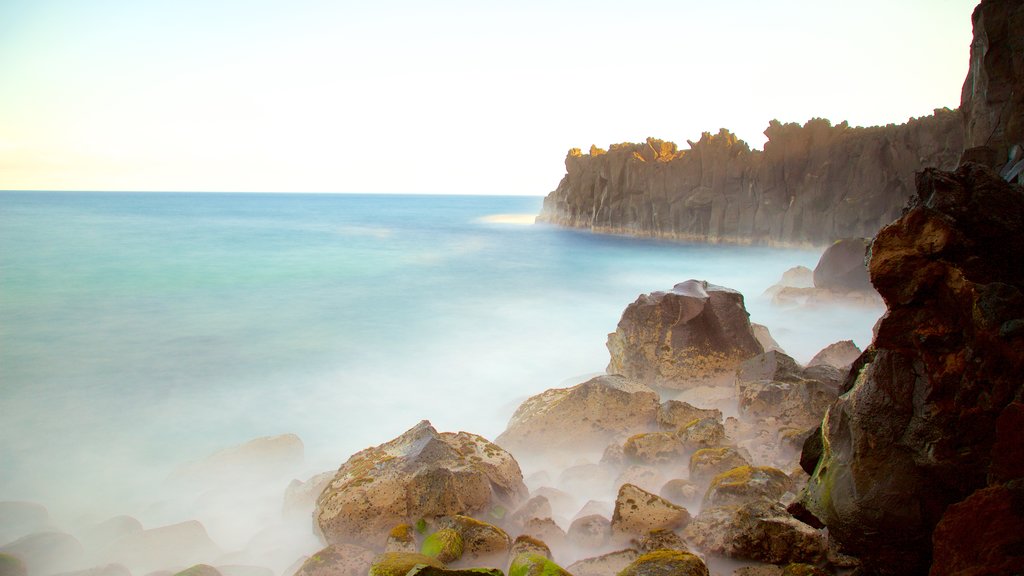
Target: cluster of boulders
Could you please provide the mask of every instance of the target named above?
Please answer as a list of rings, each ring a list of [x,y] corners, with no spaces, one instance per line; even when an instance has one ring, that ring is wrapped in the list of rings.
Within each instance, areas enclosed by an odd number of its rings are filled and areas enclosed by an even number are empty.
[[[869,281],[867,263],[871,238],[844,238],[835,241],[826,248],[813,270],[803,266],[797,266],[785,271],[779,281],[765,290],[762,296],[769,299],[773,305],[784,308],[813,308],[838,304],[877,308],[883,307],[882,299]]]

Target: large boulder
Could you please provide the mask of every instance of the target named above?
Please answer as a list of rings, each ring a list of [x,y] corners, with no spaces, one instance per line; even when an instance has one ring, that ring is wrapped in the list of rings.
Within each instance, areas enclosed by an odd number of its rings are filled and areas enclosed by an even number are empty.
[[[857,291],[872,291],[873,289],[869,280],[866,262],[866,255],[871,242],[869,238],[847,238],[835,241],[824,251],[813,273],[814,287],[842,293]]]
[[[616,500],[611,525],[613,536],[620,539],[632,536],[642,536],[653,530],[683,528],[690,520],[690,515],[686,509],[630,484],[625,484],[620,487]]]
[[[790,562],[818,562],[826,556],[826,541],[820,532],[790,516],[781,505],[764,499],[758,499],[737,505],[707,507],[685,528],[684,537],[705,552],[775,564]]]
[[[1024,574],[1024,483],[1018,481],[1007,485],[994,486],[976,491],[965,500],[947,508],[933,534],[934,555],[930,576],[948,576],[970,574]]]
[[[567,570],[574,576],[617,576],[635,560],[641,554],[637,551],[632,549],[624,549],[597,556],[580,560],[568,566]]]
[[[741,466],[715,476],[705,494],[704,501],[705,506],[717,506],[742,503],[758,500],[778,501],[786,492],[792,489],[793,485],[792,479],[780,470],[769,467]]]
[[[749,466],[750,462],[734,448],[730,447],[703,448],[690,456],[689,469],[690,481],[700,484],[707,484],[718,475],[733,469],[744,466]]]
[[[763,352],[763,348],[754,336],[742,295],[737,291],[696,280],[689,280],[675,285],[672,290],[642,295],[624,311],[615,332],[609,335],[607,345],[612,359],[606,371],[623,375],[647,384],[674,389],[684,389],[728,380],[740,362]]]
[[[790,357],[778,351],[771,351],[748,360],[742,364],[737,374],[737,385],[740,399],[739,406],[742,414],[756,419],[771,417],[790,425],[805,428],[818,424],[827,409],[841,392],[843,375],[837,368],[821,365],[803,369]]]
[[[992,463],[1004,457],[1018,466],[1001,464],[1001,470],[1019,470],[1024,451],[994,452],[998,435],[997,419],[1024,395],[1024,241],[1024,192],[981,165],[968,163],[951,173],[930,169],[919,174],[917,195],[900,219],[880,231],[873,244],[870,265],[871,279],[889,308],[878,324],[872,345],[853,366],[843,394],[829,410],[822,424],[822,450],[801,503],[828,526],[830,534],[870,569],[887,574],[922,573],[931,562],[932,532],[946,508],[988,484]]]
[[[619,573],[620,576],[708,576],[709,572],[707,567],[700,558],[688,552],[676,550],[659,550],[649,552],[638,557]]]
[[[548,390],[525,401],[514,413],[505,431],[496,439],[496,443],[507,449],[524,455],[555,451],[577,452],[584,450],[601,451],[610,443],[636,433],[655,430],[659,403],[658,395],[651,389],[623,376],[609,375],[596,377],[581,384],[569,388]]]
[[[382,445],[364,450],[352,456],[339,470],[318,500],[314,518],[318,529],[328,543],[353,543],[376,549],[384,546],[389,530],[396,525],[438,516],[487,512],[495,508],[514,509],[527,495],[520,468],[511,455],[482,437],[467,433],[438,433],[428,421],[423,421],[400,436]]]

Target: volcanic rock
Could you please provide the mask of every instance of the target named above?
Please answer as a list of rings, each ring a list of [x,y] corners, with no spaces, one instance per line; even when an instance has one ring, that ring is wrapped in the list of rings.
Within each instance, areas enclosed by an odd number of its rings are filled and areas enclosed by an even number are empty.
[[[703,510],[684,531],[684,538],[706,552],[776,564],[790,562],[816,562],[824,558],[826,547],[825,540],[820,532],[788,515],[781,505],[764,499],[758,499],[738,505],[709,507]]]
[[[856,346],[852,340],[844,340],[829,345],[817,353],[806,366],[810,367],[822,365],[831,366],[845,372],[860,355],[863,352]]]
[[[358,546],[343,544],[329,546],[319,551],[304,562],[294,576],[366,576],[374,559],[374,555],[371,551]]]
[[[696,420],[700,420],[708,418],[720,421],[722,420],[722,410],[697,408],[686,402],[675,400],[668,400],[659,407],[657,418],[658,424],[661,429],[667,431],[678,431],[690,425]]]
[[[613,536],[618,537],[622,535],[641,536],[655,529],[674,529],[684,527],[690,520],[690,515],[686,509],[630,484],[624,484],[619,490],[611,523]]]
[[[788,491],[792,488],[792,480],[783,472],[774,468],[766,467],[742,466],[720,474],[713,479],[704,497],[704,506],[718,506],[742,503],[759,500],[777,501]]]
[[[825,289],[842,293],[860,291],[873,291],[867,272],[866,257],[870,242],[870,238],[847,238],[834,241],[824,252],[814,270],[814,288]]]
[[[568,542],[575,546],[585,549],[597,549],[603,547],[608,541],[611,535],[611,525],[608,519],[600,515],[593,514],[576,519],[572,522],[567,533]]]
[[[574,576],[617,576],[636,559],[641,555],[638,551],[630,549],[624,549],[599,556],[580,560],[571,565],[566,569]]]
[[[520,535],[516,537],[509,551],[510,558],[514,558],[521,554],[526,553],[538,555],[551,559],[552,555],[551,551],[547,544],[529,535]]]
[[[528,494],[518,464],[508,453],[480,436],[467,433],[439,433],[425,420],[398,437],[380,446],[366,449],[354,455],[341,467],[318,501],[314,517],[316,525],[328,543],[354,543],[374,549],[382,546],[391,527],[425,518],[447,515],[485,513],[496,507],[513,510]]]
[[[827,409],[841,392],[842,374],[839,370],[830,366],[821,365],[804,369],[788,356],[780,352],[772,351],[755,357],[743,363],[737,374],[737,384],[740,400],[740,412],[748,417],[759,418],[771,417],[798,427],[806,428],[819,422]]]
[[[646,384],[675,389],[685,389],[729,379],[740,362],[761,353],[763,349],[753,334],[742,296],[739,292],[697,280],[690,280],[675,285],[673,290],[642,295],[624,311],[615,332],[609,335],[607,344],[611,357],[607,372],[621,374]]]
[[[676,433],[672,432],[651,432],[631,436],[623,446],[623,454],[626,462],[654,465],[660,465],[681,462],[687,449]]]
[[[930,576],[949,576],[967,574],[1024,574],[1024,550],[1021,545],[1024,538],[1024,482],[1018,481],[1007,485],[995,486],[978,490],[966,499],[947,508],[933,533],[934,555]]]
[[[433,558],[421,554],[398,552],[386,552],[374,558],[368,570],[368,576],[404,576],[416,566],[422,564],[436,568],[444,568],[443,564]]]
[[[675,550],[659,550],[641,555],[620,572],[618,576],[663,576],[671,574],[673,576],[708,576],[709,572],[703,561],[691,553]]]
[[[749,466],[750,464],[735,448],[727,447],[720,447],[716,448],[708,448],[699,450],[691,455],[689,465],[690,481],[701,484],[706,484],[720,474],[742,466]]]

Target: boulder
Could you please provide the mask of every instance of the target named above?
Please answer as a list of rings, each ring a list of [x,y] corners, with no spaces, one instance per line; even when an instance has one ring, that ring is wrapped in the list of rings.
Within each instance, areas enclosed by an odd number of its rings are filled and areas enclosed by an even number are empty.
[[[754,419],[773,418],[789,425],[804,428],[818,424],[827,409],[842,391],[842,373],[836,368],[821,365],[802,369],[792,358],[778,351],[772,351],[755,357],[743,363],[737,374],[737,386],[740,399],[739,405],[741,413],[748,418]]]
[[[791,562],[807,562],[816,563],[824,558],[826,549],[825,539],[819,531],[789,516],[781,505],[762,499],[735,505],[707,507],[684,529],[684,537],[691,543],[707,553],[776,564]]]
[[[1,547],[0,553],[15,557],[21,561],[26,569],[29,576],[42,576],[60,572],[65,572],[83,568],[86,560],[85,551],[80,542],[71,535],[60,532],[41,532],[22,537]]]
[[[630,484],[625,484],[620,487],[616,500],[611,526],[613,536],[617,538],[637,536],[641,536],[658,529],[675,529],[684,527],[690,520],[690,515],[686,509]]]
[[[526,553],[539,555],[552,560],[552,552],[546,543],[531,536],[525,535],[518,535],[509,550],[509,557],[514,558],[521,554]]]
[[[396,526],[390,530],[385,545],[384,552],[419,552],[419,547],[416,542],[415,529],[409,524],[404,523]]]
[[[318,501],[314,517],[318,529],[328,543],[355,543],[372,549],[384,545],[389,530],[395,525],[414,522],[418,519],[438,516],[487,512],[496,508],[515,509],[527,494],[518,464],[508,453],[480,436],[467,433],[439,433],[425,420],[395,439],[353,455],[339,470]]]
[[[443,528],[431,534],[425,538],[420,551],[421,554],[435,559],[444,564],[448,564],[461,558],[464,550],[464,544],[461,535],[455,530],[448,528]]]
[[[720,474],[742,466],[749,466],[750,464],[735,448],[727,447],[720,447],[716,448],[708,448],[699,450],[690,456],[689,467],[690,481],[701,484],[706,484]]]
[[[552,517],[552,508],[547,498],[541,495],[531,497],[506,519],[509,526],[519,529],[529,520],[535,518],[548,518]]]
[[[740,362],[763,352],[761,345],[754,336],[741,293],[694,279],[674,285],[672,290],[642,295],[624,311],[615,332],[609,335],[607,345],[612,359],[606,371],[628,377],[650,385],[679,390],[729,380]]]
[[[786,492],[792,489],[792,480],[784,473],[777,469],[769,467],[741,466],[720,474],[713,479],[704,497],[704,506],[720,506],[732,504],[738,504],[758,500],[778,501]]]
[[[624,484],[632,484],[646,491],[654,492],[660,489],[665,483],[665,477],[659,468],[643,465],[633,465],[626,468],[616,479],[612,486],[621,486]]]
[[[651,389],[622,376],[610,375],[597,377],[570,388],[548,390],[525,401],[514,413],[505,431],[496,439],[496,443],[510,450],[530,454],[541,452],[561,451],[579,454],[580,450],[600,451],[612,442],[636,433],[655,430],[659,396]]]
[[[366,576],[375,558],[374,554],[368,549],[353,545],[345,544],[327,546],[312,556],[303,563],[294,576]]]
[[[692,480],[676,478],[668,481],[658,491],[659,496],[673,503],[684,507],[699,503],[702,492]]]
[[[508,572],[508,576],[574,576],[550,559],[542,555],[526,552],[518,555],[512,559]]]
[[[659,550],[644,554],[638,557],[619,573],[619,576],[709,576],[708,568],[700,558],[688,552],[673,550]]]
[[[752,322],[751,326],[755,337],[762,347],[765,352],[776,350],[779,351],[783,351],[780,345],[772,336],[769,330],[766,326]]]
[[[874,291],[868,276],[866,256],[871,243],[870,238],[843,238],[835,241],[824,251],[813,273],[814,287],[841,293],[861,291]]]
[[[808,367],[819,366],[819,365],[830,366],[840,370],[846,372],[855,360],[859,357],[862,352],[855,344],[852,340],[844,340],[829,345],[817,353],[810,361],[807,365]]]
[[[543,542],[549,547],[557,551],[565,548],[567,540],[566,532],[551,518],[533,518],[524,525],[523,530],[523,534],[527,535]]]
[[[724,426],[719,419],[711,418],[705,418],[688,423],[678,431],[678,438],[683,445],[686,452],[690,452],[704,448],[718,446],[725,440],[725,431]]]
[[[696,420],[710,419],[718,421],[722,420],[722,410],[698,408],[688,403],[677,400],[668,400],[660,405],[657,416],[658,425],[661,430],[666,431],[678,432],[691,424]]]
[[[496,557],[504,557],[508,552],[511,541],[507,533],[497,526],[466,516],[456,515],[439,519],[438,524],[440,528],[448,528],[457,532],[463,541],[464,553],[467,559],[480,559],[488,561]]]
[[[437,568],[445,568],[438,560],[421,554],[400,552],[386,552],[373,558],[369,567],[368,576],[404,576],[418,565],[425,565]]]
[[[675,432],[649,432],[631,436],[623,445],[623,455],[626,462],[650,465],[662,465],[678,463],[683,460],[686,451],[686,447]]]
[[[802,501],[849,553],[862,559],[866,569],[886,574],[921,573],[931,564],[932,532],[946,508],[987,485],[1002,412],[1024,396],[1024,286],[1024,193],[979,164],[965,164],[952,173],[929,169],[919,174],[917,195],[901,218],[879,232],[872,246],[869,274],[889,309],[877,325],[873,343],[855,363],[844,385],[845,393],[830,407],[822,425],[822,449]],[[1008,458],[1019,463],[1024,457],[1018,448]]]
[[[1024,482],[1017,481],[1007,485],[1000,485],[977,490],[966,499],[947,508],[933,534],[934,554],[930,576],[947,576],[971,574],[1020,574],[1024,572]]]
[[[617,576],[641,554],[634,549],[624,549],[589,558],[582,559],[568,566],[567,570],[574,576]]]
[[[676,532],[665,529],[657,529],[633,541],[635,546],[642,553],[652,552],[658,550],[676,550],[689,552],[689,549],[685,542]]]
[[[567,539],[569,543],[578,548],[590,550],[602,548],[609,541],[611,534],[611,523],[606,517],[595,514],[578,518],[572,522],[567,533]]]

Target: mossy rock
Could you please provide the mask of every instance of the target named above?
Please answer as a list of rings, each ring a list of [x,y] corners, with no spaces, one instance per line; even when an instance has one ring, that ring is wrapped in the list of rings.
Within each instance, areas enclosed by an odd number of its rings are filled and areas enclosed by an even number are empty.
[[[788,565],[783,569],[782,576],[832,576],[829,572],[819,567],[809,564],[797,563],[793,563]]]
[[[635,560],[618,574],[618,576],[709,576],[709,572],[703,561],[692,553],[675,550],[657,550],[642,555]]]
[[[406,576],[505,576],[503,572],[499,569],[493,568],[486,568],[448,569],[441,569],[429,566],[420,565],[409,572]]]
[[[27,570],[24,564],[21,560],[14,556],[7,554],[0,553],[0,576],[26,576]]]
[[[443,564],[434,558],[421,554],[406,552],[386,552],[376,557],[369,568],[368,576],[406,576],[407,573],[418,565],[424,565],[436,568],[444,568]]]
[[[455,515],[441,518],[438,523],[440,527],[454,530],[461,536],[463,544],[463,554],[476,558],[497,555],[507,555],[511,544],[511,540],[505,531],[492,524],[478,520],[468,516]]]
[[[717,506],[737,504],[763,499],[776,502],[792,485],[792,480],[783,472],[775,468],[751,466],[747,465],[731,469],[716,476],[712,481],[704,497],[704,506]]]
[[[517,555],[513,560],[509,568],[508,576],[571,576],[571,574],[551,560],[541,555],[529,552],[525,552]]]
[[[464,551],[464,544],[463,539],[459,533],[455,530],[450,528],[445,528],[435,532],[426,538],[421,547],[421,553],[425,555],[447,564],[460,558]]]
[[[221,573],[214,567],[204,564],[197,564],[174,574],[174,576],[221,576]]]

